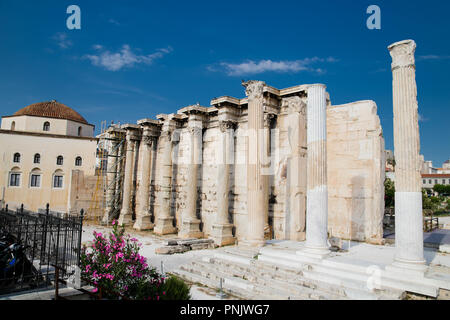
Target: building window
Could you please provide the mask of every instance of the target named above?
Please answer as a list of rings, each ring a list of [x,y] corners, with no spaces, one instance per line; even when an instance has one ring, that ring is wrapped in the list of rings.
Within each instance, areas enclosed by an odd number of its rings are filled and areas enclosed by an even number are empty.
[[[20,159],[21,157],[20,153],[15,153],[13,157],[13,162],[16,163],[20,163]]]
[[[57,159],[57,165],[63,165],[63,156],[58,156]]]
[[[20,185],[20,178],[21,174],[19,173],[11,173],[10,176],[10,181],[9,186],[14,187],[19,187]]]
[[[45,122],[43,126],[43,131],[50,131],[50,123],[49,122]]]
[[[35,154],[34,157],[34,162],[33,160],[34,164],[39,164],[40,162],[40,154]]]
[[[11,131],[14,131],[15,129],[15,122],[14,120],[11,124]]]
[[[31,175],[31,179],[30,186],[33,187],[38,188],[40,187],[41,179],[41,175],[39,174],[33,174]]]
[[[423,183],[424,184],[426,184],[426,180],[424,178]]]
[[[435,184],[438,184],[438,180],[436,178],[435,180]]]
[[[61,175],[55,175],[53,181],[53,187],[56,188],[63,188],[63,176]]]
[[[76,156],[75,162],[75,166],[82,166],[82,158],[78,156],[77,158]]]
[[[80,127],[82,126],[78,127],[78,136],[81,136],[82,134],[82,127]]]

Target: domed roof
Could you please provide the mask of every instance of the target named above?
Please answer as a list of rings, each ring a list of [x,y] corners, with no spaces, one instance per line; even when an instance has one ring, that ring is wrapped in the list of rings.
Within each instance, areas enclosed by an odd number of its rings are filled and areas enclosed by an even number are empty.
[[[32,104],[16,112],[13,116],[23,116],[21,115],[35,116],[53,118],[70,120],[86,124],[88,123],[79,113],[67,106],[54,100],[50,101]]]

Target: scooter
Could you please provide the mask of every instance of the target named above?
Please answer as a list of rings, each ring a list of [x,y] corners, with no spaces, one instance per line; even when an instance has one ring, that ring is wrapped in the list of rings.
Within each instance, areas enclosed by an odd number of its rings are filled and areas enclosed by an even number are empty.
[[[29,284],[37,280],[40,276],[38,271],[28,259],[26,256],[25,251],[26,248],[22,245],[15,243],[9,246],[2,251],[0,255],[0,288],[9,286],[15,283],[18,284]]]

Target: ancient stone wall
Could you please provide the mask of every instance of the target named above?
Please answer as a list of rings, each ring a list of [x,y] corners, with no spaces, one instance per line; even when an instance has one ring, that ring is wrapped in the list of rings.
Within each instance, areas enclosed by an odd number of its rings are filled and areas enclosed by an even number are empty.
[[[382,240],[383,236],[382,220],[384,212],[384,140],[375,102],[371,101],[361,101],[348,104],[329,107],[327,111],[327,145],[328,177],[328,207],[329,221],[328,230],[331,235],[341,238],[378,243]]]
[[[270,162],[260,159],[261,167],[256,176],[254,171],[252,180],[261,186],[251,191],[264,203],[260,205],[260,200],[253,203],[261,212],[255,215],[259,227],[249,230],[253,217],[249,216],[248,196],[249,148],[248,105],[250,97],[242,99],[223,97],[213,99],[209,108],[196,105],[182,108],[175,114],[158,115],[158,120],[144,119],[138,121],[138,125],[121,126],[135,142],[134,152],[128,154],[138,161],[131,166],[123,166],[124,176],[131,173],[135,180],[129,196],[136,228],[154,229],[156,234],[173,234],[183,238],[196,237],[210,237],[220,245],[248,241],[259,242],[261,235],[261,223],[264,223],[264,237],[269,238],[303,241],[306,235],[307,171],[307,121],[308,85],[279,90],[263,84],[263,95],[252,96],[253,102],[265,111],[258,114],[258,120],[264,122],[261,132],[265,137],[261,140],[268,149],[260,148]],[[340,106],[331,106],[326,92],[327,118],[328,230],[332,236],[362,241],[379,242],[382,238],[382,220],[384,205],[384,141],[375,103],[371,101],[363,101]],[[155,140],[151,150],[143,147],[144,130]],[[192,162],[191,148],[201,155],[198,166]],[[142,181],[143,177],[149,177],[150,185],[148,193],[139,192],[139,188],[148,188]],[[232,160],[225,165],[221,160],[225,153]],[[141,162],[152,157],[151,165],[143,166]],[[192,138],[201,133],[201,144]],[[146,149],[146,156],[140,152]]]

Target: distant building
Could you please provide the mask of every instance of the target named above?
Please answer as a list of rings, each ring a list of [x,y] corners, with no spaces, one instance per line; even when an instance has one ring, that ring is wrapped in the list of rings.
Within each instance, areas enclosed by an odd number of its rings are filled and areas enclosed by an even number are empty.
[[[422,174],[422,178],[423,188],[430,189],[432,189],[436,184],[445,185],[450,185],[450,174]]]
[[[32,104],[18,111],[13,116],[2,116],[0,135],[0,198],[2,207],[6,204],[11,208],[19,207],[22,203],[28,209],[35,211],[45,208],[46,203],[50,203],[51,210],[65,212],[70,210],[70,197],[77,198],[77,189],[73,183],[73,172],[77,172],[77,176],[84,175],[94,175],[95,171],[97,142],[98,139],[94,137],[94,125],[90,124],[77,112],[65,105],[54,101]]]

